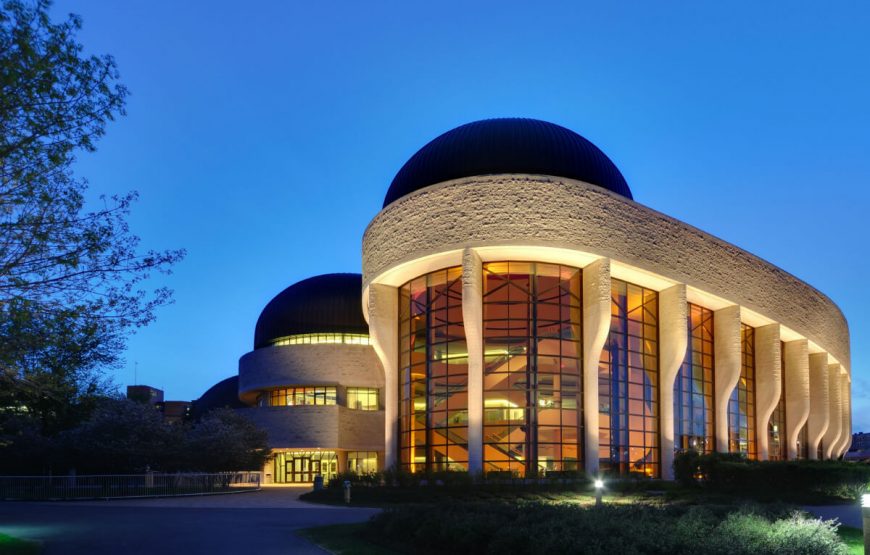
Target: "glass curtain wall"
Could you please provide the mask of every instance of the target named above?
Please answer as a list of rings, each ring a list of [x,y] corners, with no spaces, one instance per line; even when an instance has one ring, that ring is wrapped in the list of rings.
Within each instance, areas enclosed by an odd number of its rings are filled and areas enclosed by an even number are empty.
[[[809,458],[808,432],[808,428],[806,422],[798,434],[797,445],[797,456],[798,460],[805,460]]]
[[[658,428],[658,299],[655,291],[614,279],[611,282],[611,327],[599,364],[599,406],[600,466],[602,470],[622,474],[637,472],[653,477],[660,476]]]
[[[755,366],[754,343],[755,329],[744,324],[741,327],[741,354],[742,362],[740,378],[730,397],[728,407],[729,429],[729,452],[742,454],[751,459],[757,459],[755,424]]]
[[[768,427],[769,460],[786,460],[785,424],[786,420],[785,386],[784,357],[784,343],[781,342],[781,392],[779,401],[770,417]]]
[[[461,268],[454,267],[428,274],[405,284],[400,291],[400,377],[399,381],[400,425],[400,463],[403,469],[412,472],[448,470],[466,470],[468,461],[467,436],[467,408],[468,356],[463,322]]]
[[[483,335],[485,364],[483,377],[484,403],[484,472],[503,472],[526,477],[550,471],[572,471],[582,468],[581,337],[582,314],[581,291],[581,273],[580,269],[551,264],[523,262],[495,262],[484,264]]]
[[[713,360],[713,348],[714,334],[713,311],[689,302],[688,307],[688,335],[689,341],[686,356],[676,378],[674,386],[674,407],[675,451],[695,450],[700,453],[709,453],[714,449]]]

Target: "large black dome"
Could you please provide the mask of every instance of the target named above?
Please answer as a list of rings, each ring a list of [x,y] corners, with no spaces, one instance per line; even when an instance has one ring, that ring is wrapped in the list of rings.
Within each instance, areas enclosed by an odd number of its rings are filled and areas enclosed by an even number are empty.
[[[290,335],[310,333],[327,333],[331,332],[368,334],[368,326],[363,316],[361,304],[362,278],[360,274],[340,273],[315,276],[299,282],[285,289],[271,300],[262,311],[256,325],[254,344],[255,349],[268,346],[273,340]]]
[[[575,132],[555,124],[539,120],[520,118],[502,118],[477,121],[460,126],[437,137],[422,148],[407,161],[394,178],[385,197],[384,207],[403,196],[433,184],[464,177],[512,173],[538,174],[575,179],[603,187],[628,198],[633,198],[625,179],[610,159],[596,146]]]

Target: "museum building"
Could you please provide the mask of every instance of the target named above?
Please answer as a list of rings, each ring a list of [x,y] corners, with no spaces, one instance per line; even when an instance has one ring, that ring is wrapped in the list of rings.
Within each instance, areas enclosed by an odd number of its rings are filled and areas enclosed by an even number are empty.
[[[674,452],[687,449],[741,453],[757,459],[835,458],[847,450],[851,435],[849,333],[843,313],[825,295],[772,264],[689,225],[635,202],[623,175],[603,152],[578,134],[554,124],[530,119],[492,119],[465,124],[436,138],[411,157],[394,178],[380,211],[368,226],[363,237],[363,304],[372,343],[385,372],[385,467],[397,466],[413,472],[452,469],[532,475],[554,471],[620,472],[671,478]]]
[[[269,434],[275,458],[265,469],[268,482],[305,482],[347,470],[360,472],[395,467],[412,472],[455,470],[528,476],[585,469],[589,473],[637,473],[670,479],[674,453],[686,449],[738,453],[760,460],[837,458],[849,448],[851,429],[849,333],[843,313],[825,295],[772,264],[696,228],[636,202],[620,171],[600,149],[573,131],[544,121],[511,118],[477,121],[446,132],[423,147],[400,169],[362,240],[363,273],[317,276],[291,286],[268,303],[257,322],[253,351],[240,358],[239,375],[222,385]]]

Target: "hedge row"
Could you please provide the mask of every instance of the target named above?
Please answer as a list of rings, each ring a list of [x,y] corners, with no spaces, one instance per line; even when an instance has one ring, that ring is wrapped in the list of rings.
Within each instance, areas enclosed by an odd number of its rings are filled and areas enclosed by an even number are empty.
[[[675,478],[684,485],[703,485],[715,491],[726,492],[748,493],[756,497],[765,497],[777,499],[789,499],[811,495],[845,499],[857,499],[861,494],[870,490],[870,465],[835,461],[754,461],[735,455],[713,453],[704,456],[694,452],[685,452],[676,456],[674,464]]]
[[[724,555],[761,554],[846,554],[846,548],[837,537],[836,524],[808,518],[800,514],[763,514],[748,508],[717,513],[714,509],[703,507],[686,509],[631,505],[609,505],[585,508],[566,504],[480,502],[406,506],[387,510],[375,517],[364,533],[370,541],[384,544],[402,553],[480,553],[519,554],[548,553],[621,554],[720,554]]]

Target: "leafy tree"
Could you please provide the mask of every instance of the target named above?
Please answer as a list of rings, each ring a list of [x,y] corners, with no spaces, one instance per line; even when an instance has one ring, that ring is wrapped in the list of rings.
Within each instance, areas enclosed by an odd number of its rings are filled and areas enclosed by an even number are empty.
[[[153,320],[155,308],[170,301],[170,291],[163,287],[146,293],[142,283],[154,272],[165,272],[184,255],[182,251],[141,251],[138,238],[128,229],[127,218],[136,193],[101,198],[96,209],[86,209],[87,182],[71,172],[76,153],[93,151],[108,122],[123,114],[127,90],[118,81],[118,72],[112,56],[86,56],[76,36],[82,22],[74,14],[58,24],[48,18],[49,1],[0,0],[0,335],[0,406],[19,415],[23,411],[37,417],[46,434],[75,423],[70,406],[88,407],[88,398],[102,389],[98,370],[117,364],[128,332]]]
[[[187,435],[186,451],[189,457],[187,467],[191,469],[212,472],[235,470],[260,470],[269,455],[268,440],[267,433],[255,425],[247,418],[234,409],[220,408],[211,411],[194,424]]]
[[[62,448],[62,463],[82,473],[138,473],[149,469],[169,470],[179,445],[183,440],[183,432],[180,427],[175,427],[165,424],[160,413],[152,405],[145,405],[124,399],[103,399],[89,418],[79,426],[62,434],[54,448]]]

